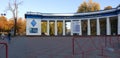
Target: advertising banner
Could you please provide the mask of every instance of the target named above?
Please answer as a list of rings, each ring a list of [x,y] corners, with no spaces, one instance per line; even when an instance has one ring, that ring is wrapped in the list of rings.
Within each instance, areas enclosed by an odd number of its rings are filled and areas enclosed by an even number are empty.
[[[73,27],[72,26],[73,29],[73,33],[79,33],[80,31],[80,25],[79,21],[73,21],[73,25],[72,23]]]

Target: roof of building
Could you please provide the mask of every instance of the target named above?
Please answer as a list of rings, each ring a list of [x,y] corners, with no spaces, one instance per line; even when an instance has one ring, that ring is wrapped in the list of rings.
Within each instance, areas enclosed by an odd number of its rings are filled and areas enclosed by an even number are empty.
[[[64,16],[62,17],[69,16],[77,16],[81,17],[79,16],[84,17],[84,16],[86,17],[90,16],[89,17],[93,16],[92,17],[97,15],[98,16],[105,16],[118,15],[116,14],[120,13],[120,4],[118,7],[110,9],[111,10],[103,10],[91,12],[77,13],[48,13],[34,12],[27,12],[25,15],[26,19],[28,15],[30,19],[30,16],[34,16],[32,18],[34,17],[39,17],[40,19],[40,15],[42,18],[42,16],[44,17],[48,17],[55,16],[53,17],[60,16]],[[37,15],[38,16],[36,16],[36,15]]]

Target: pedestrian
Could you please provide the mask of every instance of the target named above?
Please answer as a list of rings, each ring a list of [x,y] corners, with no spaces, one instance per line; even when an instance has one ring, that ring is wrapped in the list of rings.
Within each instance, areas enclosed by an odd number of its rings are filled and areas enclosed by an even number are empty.
[[[1,39],[4,40],[5,36],[5,34],[3,32],[1,35]]]
[[[8,36],[8,41],[10,44],[11,38],[11,33],[9,31]]]

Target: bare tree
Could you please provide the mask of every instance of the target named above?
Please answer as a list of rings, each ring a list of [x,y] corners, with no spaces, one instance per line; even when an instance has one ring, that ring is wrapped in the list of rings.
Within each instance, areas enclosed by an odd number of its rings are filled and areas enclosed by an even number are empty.
[[[11,13],[12,12],[13,17],[14,21],[14,36],[16,36],[16,32],[17,20],[18,14],[18,10],[19,4],[20,6],[23,1],[18,2],[17,0],[13,0],[12,2],[9,0],[8,7],[7,11],[8,9]]]

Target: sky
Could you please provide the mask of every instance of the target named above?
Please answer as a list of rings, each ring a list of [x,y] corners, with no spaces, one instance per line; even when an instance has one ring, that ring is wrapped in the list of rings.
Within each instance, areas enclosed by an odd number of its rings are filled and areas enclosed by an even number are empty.
[[[19,9],[18,12],[19,10],[18,16],[24,18],[24,14],[27,12],[32,11],[30,12],[34,12],[49,13],[75,13],[80,5],[83,1],[89,1],[87,0],[17,0],[18,2],[23,1],[21,5],[19,5]],[[95,2],[99,3],[102,11],[104,8],[104,7],[109,6],[113,6],[111,7],[115,8],[120,4],[120,0],[92,0]],[[2,13],[6,13],[6,16],[8,19],[13,17],[12,16],[12,15],[10,11],[4,11],[7,9],[9,0],[2,0],[0,3],[0,15]],[[10,1],[12,2],[13,0]]]

